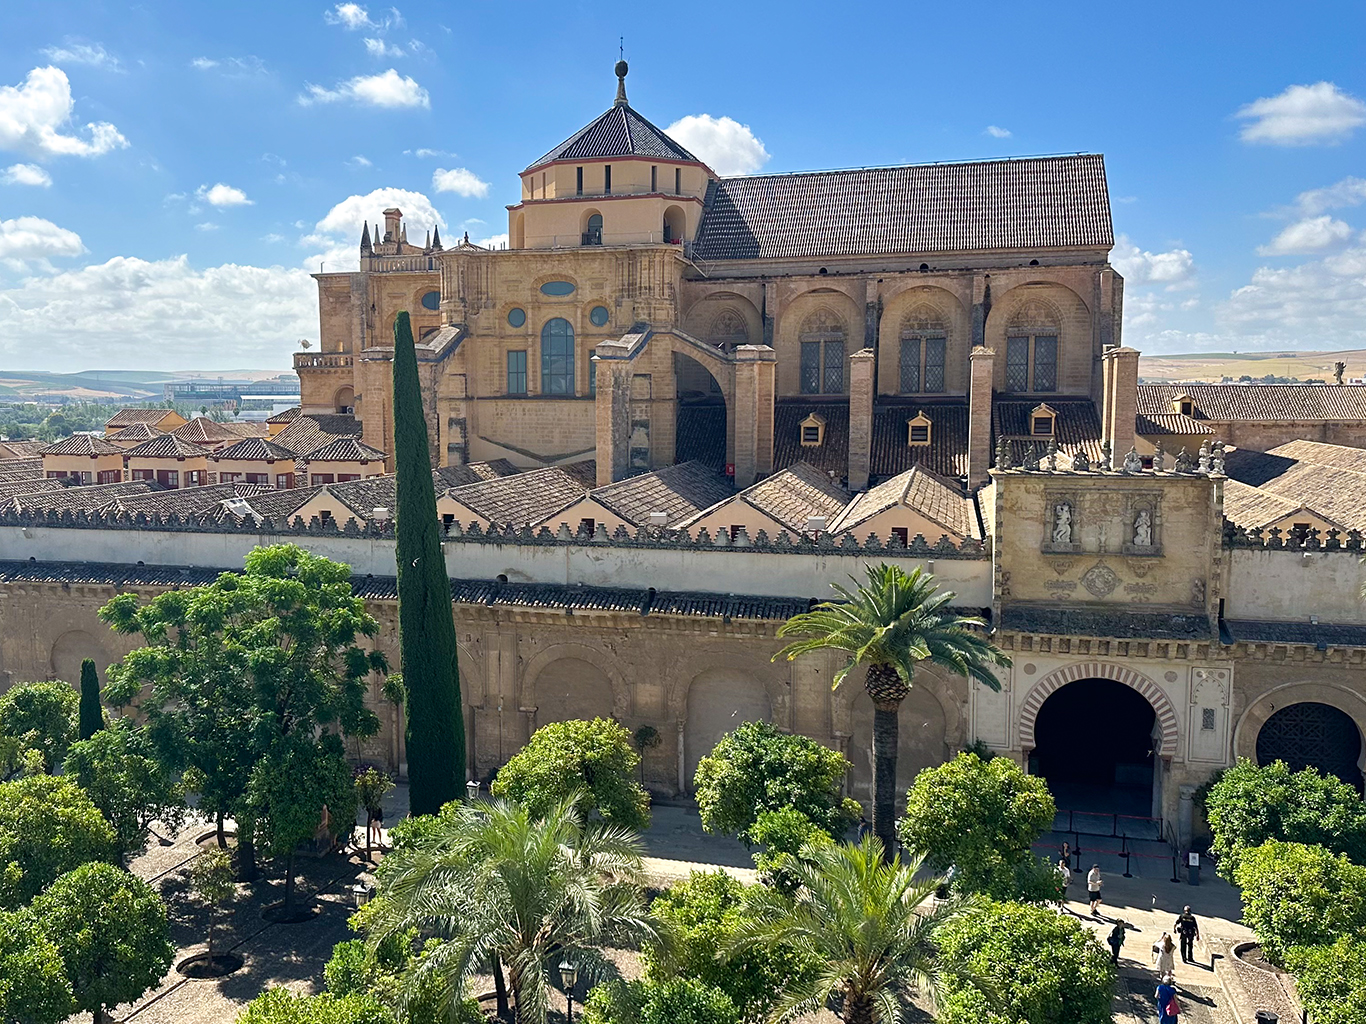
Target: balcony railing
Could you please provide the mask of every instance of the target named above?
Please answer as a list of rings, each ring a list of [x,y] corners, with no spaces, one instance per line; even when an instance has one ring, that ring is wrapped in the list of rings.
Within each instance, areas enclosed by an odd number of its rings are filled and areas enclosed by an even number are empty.
[[[377,256],[361,257],[362,269],[372,272],[393,272],[436,271],[440,269],[438,255],[411,255],[409,256]]]
[[[323,368],[343,368],[352,366],[354,357],[350,354],[338,353],[311,353],[301,352],[294,354],[294,360],[293,364],[296,371],[302,368],[314,369]]]

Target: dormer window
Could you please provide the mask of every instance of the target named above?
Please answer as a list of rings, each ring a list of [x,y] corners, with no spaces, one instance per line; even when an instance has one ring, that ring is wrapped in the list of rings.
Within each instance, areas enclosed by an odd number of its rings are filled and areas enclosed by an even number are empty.
[[[824,418],[813,413],[799,423],[800,435],[800,442],[803,447],[819,447],[823,444],[826,422]]]
[[[1175,412],[1189,417],[1194,415],[1194,405],[1193,400],[1189,395],[1183,394],[1179,394],[1174,397],[1172,401],[1172,407]]]
[[[1056,411],[1046,404],[1042,404],[1033,410],[1030,415],[1030,434],[1035,437],[1054,437],[1055,430]]]
[[[908,446],[921,446],[930,444],[931,438],[931,420],[922,412],[918,412],[914,418],[908,421]]]

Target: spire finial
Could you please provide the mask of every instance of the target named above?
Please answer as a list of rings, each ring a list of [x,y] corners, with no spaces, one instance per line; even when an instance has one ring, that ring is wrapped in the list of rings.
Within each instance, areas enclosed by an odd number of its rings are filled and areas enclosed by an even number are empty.
[[[629,70],[627,62],[623,59],[619,59],[615,66],[615,72],[618,78],[618,86],[617,93],[614,105],[619,106],[624,106],[628,104],[625,86],[625,78]]]

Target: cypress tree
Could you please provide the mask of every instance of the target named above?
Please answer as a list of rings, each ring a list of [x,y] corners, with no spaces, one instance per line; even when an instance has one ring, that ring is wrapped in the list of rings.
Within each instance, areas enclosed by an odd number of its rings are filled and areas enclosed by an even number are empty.
[[[79,711],[79,739],[87,740],[103,727],[102,707],[100,697],[100,690],[95,662],[88,658],[83,660],[81,667],[81,681]]]
[[[410,811],[415,815],[436,813],[442,805],[463,795],[466,753],[450,583],[442,556],[426,424],[409,313],[400,311],[396,320],[393,377],[394,437],[397,481],[396,528],[401,671],[406,692],[407,742]]]

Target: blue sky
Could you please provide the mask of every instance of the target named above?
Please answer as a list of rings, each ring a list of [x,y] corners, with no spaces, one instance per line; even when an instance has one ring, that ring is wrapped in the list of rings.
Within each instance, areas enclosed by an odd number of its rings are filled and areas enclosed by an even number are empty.
[[[497,2],[377,4],[98,2],[0,3],[0,368],[285,369],[299,338],[317,339],[315,287],[306,272],[353,262],[359,222],[395,202],[408,214],[410,240],[439,222],[444,240],[494,238],[506,230],[505,205],[517,198],[517,171],[611,104],[619,35],[625,37],[631,104],[724,172],[775,171],[1082,151],[1105,153],[1119,244],[1111,257],[1127,278],[1125,341],[1147,351],[1366,348],[1366,5],[1328,2],[1292,8],[1282,3],[670,4]]]

